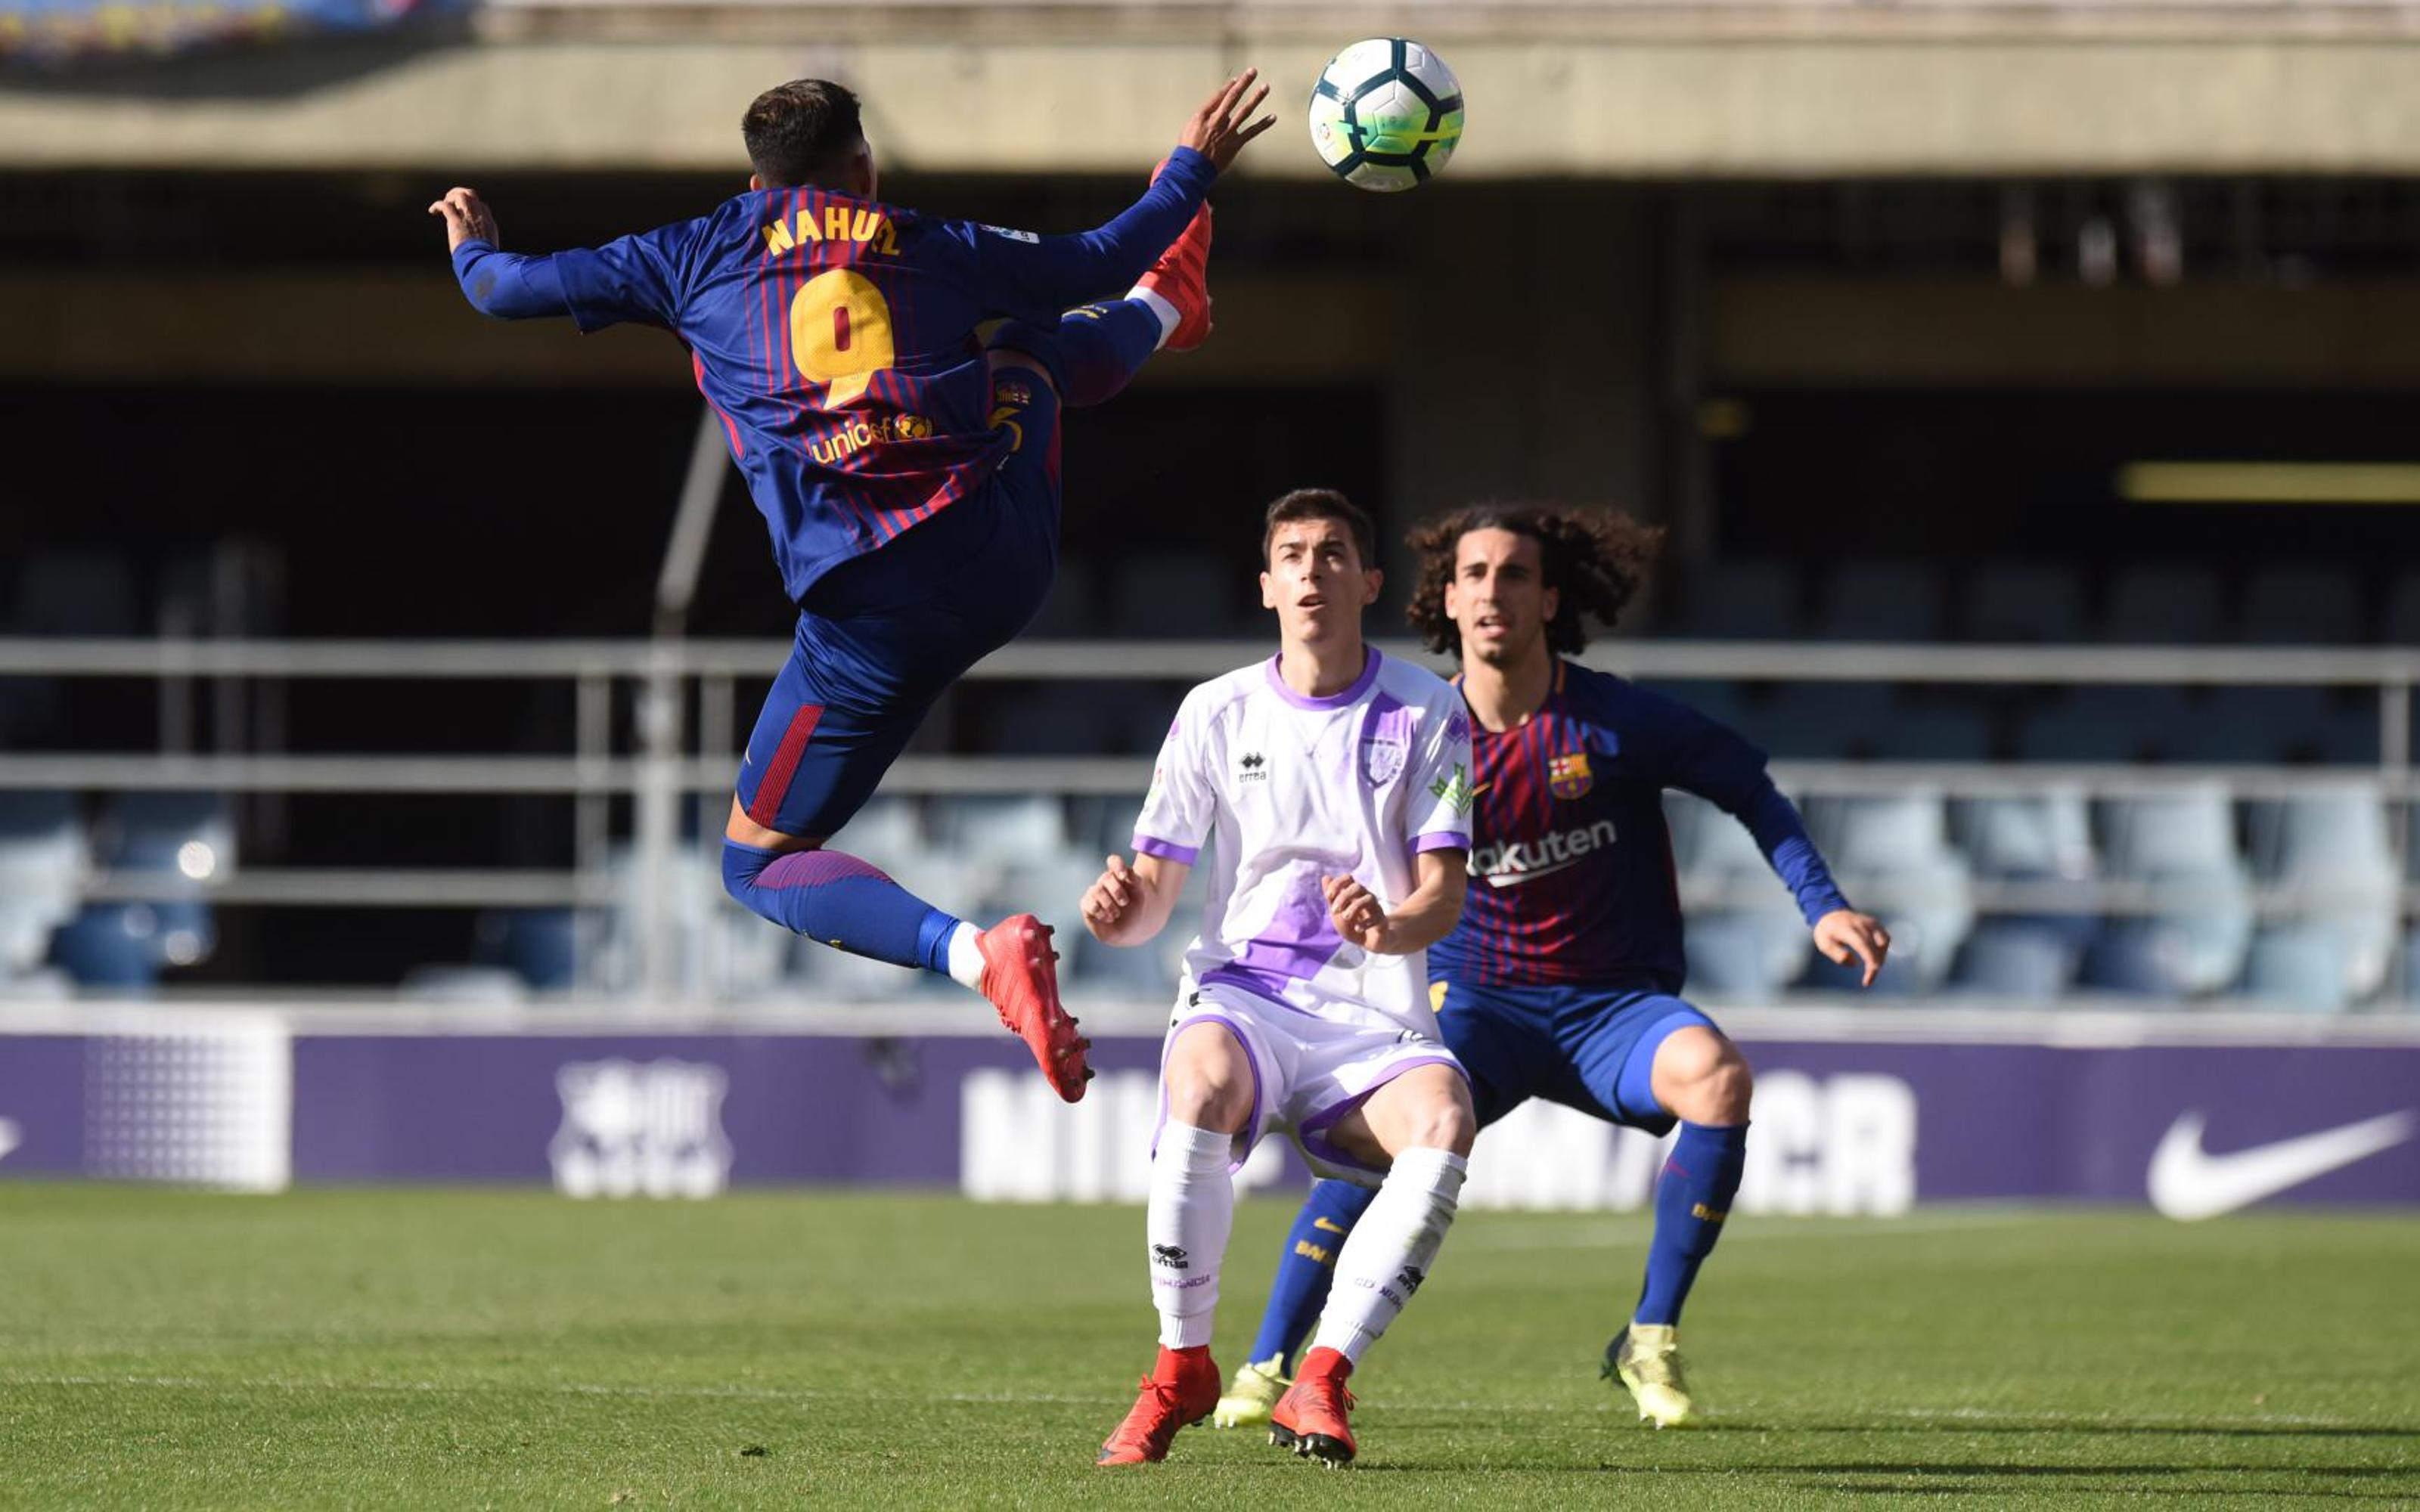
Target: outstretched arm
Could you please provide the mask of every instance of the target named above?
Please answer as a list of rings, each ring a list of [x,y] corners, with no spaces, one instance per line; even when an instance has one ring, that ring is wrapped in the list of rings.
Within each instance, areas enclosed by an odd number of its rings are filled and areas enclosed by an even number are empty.
[[[1128,289],[1183,232],[1214,182],[1248,143],[1274,124],[1274,116],[1252,117],[1268,92],[1251,69],[1223,84],[1187,120],[1176,147],[1143,195],[1118,217],[1094,230],[1068,236],[1033,238],[974,225],[954,226],[974,254],[982,295],[1002,312],[1045,324],[1068,306]]]
[[[507,319],[569,316],[571,312],[551,257],[527,257],[499,251],[499,229],[493,214],[474,190],[458,186],[428,207],[429,213],[443,218],[455,272],[467,300],[484,315]]]

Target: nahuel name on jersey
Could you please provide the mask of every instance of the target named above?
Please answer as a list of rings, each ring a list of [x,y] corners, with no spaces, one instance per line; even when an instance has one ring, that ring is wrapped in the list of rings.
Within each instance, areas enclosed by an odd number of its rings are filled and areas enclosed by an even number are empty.
[[[896,255],[899,250],[893,227],[888,216],[880,210],[827,203],[819,219],[814,208],[800,208],[794,217],[777,221],[763,229],[769,256],[793,251],[799,243],[836,241],[870,243],[876,254]]]
[[[1471,869],[1494,887],[1506,887],[1575,864],[1583,856],[1614,842],[1617,829],[1613,820],[1606,817],[1588,826],[1555,832],[1534,841],[1508,841],[1479,847],[1472,856]]]

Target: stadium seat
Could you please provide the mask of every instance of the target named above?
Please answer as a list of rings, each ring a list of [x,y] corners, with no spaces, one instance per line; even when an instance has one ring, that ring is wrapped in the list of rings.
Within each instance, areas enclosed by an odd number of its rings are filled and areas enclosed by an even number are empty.
[[[2160,752],[2177,726],[2186,717],[2187,702],[2175,687],[2106,685],[2075,687],[2059,700],[2028,712],[2018,725],[2014,745],[2019,759],[2031,762],[2120,763],[2146,760]]]
[[[2382,638],[2388,644],[2406,647],[2420,646],[2420,566],[2407,566],[2398,573],[2389,586],[2381,628]]]
[[[2198,995],[2216,992],[2236,980],[2253,927],[2248,871],[2236,850],[2233,811],[2227,792],[2215,784],[2194,784],[2164,795],[2113,801],[2102,806],[2103,853],[2111,877],[2144,883],[2157,889],[2156,909],[2149,917],[2131,921],[2148,937],[2147,948],[2180,991]],[[2114,926],[2095,947],[2129,933]],[[2119,937],[2107,948],[2122,952],[2133,946]]]
[[[2098,878],[2100,868],[2092,844],[2088,809],[2082,789],[2062,787],[2037,794],[1963,800],[1953,811],[1953,829],[1977,875],[1996,882],[2047,886],[2070,884],[2086,887]],[[2089,902],[2079,901],[2073,910],[2020,914],[1996,912],[1986,927],[2050,935],[2062,944],[2071,974],[2076,956],[2099,930],[2100,919]]]
[[[1682,876],[1684,900],[1692,900],[1683,938],[1692,984],[1700,990],[1736,997],[1775,994],[1798,977],[1805,967],[1807,934],[1795,904],[1744,826],[1708,802],[1684,794],[1667,793],[1664,805],[1673,823],[1676,865]],[[1709,894],[1714,901],[1695,903]]]
[[[2086,633],[2083,584],[2074,569],[2047,563],[2001,561],[1978,566],[1968,586],[1963,604],[1963,634],[1967,640],[1999,643],[2066,643],[2083,640]]]
[[[955,795],[937,802],[934,811],[935,847],[963,864],[999,868],[1055,861],[1070,850],[1064,801],[1055,795]]]
[[[1870,683],[1806,683],[1785,685],[1765,703],[1745,709],[1743,733],[1772,755],[1809,760],[1834,760],[1870,755],[1876,747],[1880,731],[1895,708],[1888,685]]]
[[[2078,965],[2077,986],[2105,993],[2180,1000],[2189,993],[2179,941],[2151,921],[2136,918],[2112,920],[2088,944]]]
[[[1873,746],[1874,755],[1885,760],[1936,762],[1982,762],[1991,759],[1994,746],[1993,721],[1989,712],[1979,707],[1942,704],[1898,706],[1881,725]]]
[[[479,916],[473,926],[474,964],[509,969],[529,988],[546,991],[567,990],[576,984],[578,917],[570,908],[491,910]]]
[[[2102,628],[2102,640],[2118,643],[2206,643],[2219,640],[2222,623],[2220,582],[2215,573],[2205,567],[2178,563],[2133,567],[2118,574],[2112,585]]]
[[[22,559],[8,627],[13,633],[39,636],[113,636],[135,634],[145,629],[138,608],[134,563],[128,553],[77,548],[35,550]]]
[[[54,934],[51,943],[51,961],[81,985],[123,991],[146,991],[156,985],[162,967],[156,915],[147,903],[89,903]]]
[[[1732,640],[1791,640],[1801,634],[1796,570],[1790,563],[1769,559],[1741,559],[1718,563],[1692,582],[1687,599],[1688,610],[1680,623],[1679,631],[1688,637]]]
[[[2075,974],[2080,953],[2075,941],[2060,932],[2020,920],[1988,919],[1978,925],[1962,949],[1948,984],[1957,992],[2027,1001],[2055,999],[2065,992]]]
[[[2299,1011],[2328,1013],[2343,1011],[2352,995],[2344,973],[2345,955],[2335,933],[2318,921],[2265,926],[2256,933],[2247,952],[2242,978],[2237,989],[2240,995]]]
[[[2162,755],[2193,763],[2259,764],[2315,762],[2340,764],[2375,762],[2377,719],[2374,711],[2353,709],[2337,702],[2327,689],[2314,687],[2241,687],[2211,689],[2161,744]]]
[[[30,970],[45,957],[54,929],[76,917],[78,901],[90,862],[88,841],[73,799],[64,793],[0,793],[0,972]]]
[[[398,984],[398,995],[417,1000],[504,1005],[526,1001],[529,986],[519,974],[504,965],[429,964],[409,968]]]
[[[1078,639],[1094,634],[1099,628],[1100,597],[1094,563],[1088,556],[1062,552],[1052,588],[1032,621],[1020,632],[1025,639]]]
[[[2340,566],[2314,563],[2265,564],[2254,570],[2246,581],[2243,605],[2238,626],[2240,639],[2251,644],[2340,645],[2360,640],[2360,584],[2351,572]]]
[[[2335,973],[2350,998],[2364,999],[2377,992],[2387,978],[2398,932],[2398,885],[2384,804],[2376,789],[2366,784],[2334,792],[2311,794],[2250,807],[2251,854],[2255,876],[2288,887],[2296,898],[2294,916],[2305,928],[2335,942]]]
[[[917,799],[910,797],[876,796],[870,800],[845,825],[833,841],[836,847],[886,867],[924,848],[923,826]]]
[[[1815,630],[1822,639],[1854,641],[1932,641],[1942,638],[1945,626],[1944,590],[1941,569],[1931,563],[1918,561],[1859,559],[1841,563],[1829,576]]]
[[[1109,749],[1116,739],[1116,710],[1095,687],[1087,683],[1020,684],[1011,687],[991,689],[987,736],[982,748],[995,753],[1020,755],[1097,755]]]
[[[1969,864],[1947,841],[1947,808],[1939,793],[1916,788],[1898,795],[1831,799],[1809,806],[1809,825],[1848,897],[1884,920],[1894,939],[1891,960],[1876,988],[1926,992],[1942,984],[1975,918]],[[1854,985],[1861,972],[1838,967],[1819,957],[1810,967],[1809,985]]]
[[[1249,594],[1249,579],[1223,563],[1194,554],[1159,552],[1127,556],[1109,577],[1113,634],[1138,638],[1222,638],[1245,633],[1256,597]]]
[[[1683,703],[1706,717],[1735,730],[1744,730],[1747,719],[1746,705],[1737,683],[1718,680],[1641,680],[1639,687]]]

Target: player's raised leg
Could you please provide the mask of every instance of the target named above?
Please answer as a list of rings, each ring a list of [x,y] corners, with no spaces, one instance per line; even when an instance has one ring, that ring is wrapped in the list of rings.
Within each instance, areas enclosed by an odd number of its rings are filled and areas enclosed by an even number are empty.
[[[1678,1319],[1699,1269],[1719,1239],[1742,1176],[1752,1090],[1750,1068],[1735,1045],[1712,1026],[1686,1024],[1642,1050],[1650,1057],[1649,1081],[1655,1104],[1680,1121],[1678,1138],[1666,1163],[1654,1196],[1654,1227],[1641,1295],[1632,1321],[1607,1346],[1606,1370],[1630,1390],[1643,1420],[1659,1427],[1693,1426],[1699,1415],[1684,1377],[1678,1343]]]
[[[1239,1031],[1224,1019],[1198,1018],[1173,1032],[1162,1073],[1166,1118],[1155,1143],[1146,1217],[1147,1259],[1153,1300],[1160,1319],[1159,1346],[1153,1372],[1141,1381],[1136,1404],[1102,1446],[1097,1463],[1107,1466],[1163,1460],[1176,1431],[1209,1415],[1218,1396],[1219,1375],[1210,1353],[1220,1271],[1232,1227],[1234,1197],[1232,1173],[1238,1144],[1255,1104],[1255,1071]]]
[[[1238,1366],[1213,1415],[1218,1427],[1257,1427],[1267,1423],[1272,1407],[1292,1382],[1289,1373],[1293,1356],[1318,1319],[1327,1299],[1337,1258],[1345,1239],[1376,1195],[1375,1189],[1327,1179],[1315,1183],[1287,1235],[1257,1336],[1244,1363]]]
[[[1348,1422],[1353,1400],[1344,1384],[1365,1350],[1380,1337],[1423,1283],[1455,1215],[1477,1125],[1466,1084],[1455,1066],[1432,1062],[1414,1065],[1382,1086],[1327,1135],[1337,1147],[1373,1165],[1391,1161],[1376,1196],[1346,1239],[1337,1259],[1334,1285],[1295,1381],[1271,1411],[1271,1442],[1332,1468],[1349,1463],[1358,1450]]]

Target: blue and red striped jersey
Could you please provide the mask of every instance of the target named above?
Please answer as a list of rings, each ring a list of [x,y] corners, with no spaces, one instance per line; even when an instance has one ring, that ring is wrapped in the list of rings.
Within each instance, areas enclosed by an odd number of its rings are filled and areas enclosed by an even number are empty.
[[[625,321],[669,329],[690,348],[697,385],[721,417],[730,448],[768,526],[784,584],[796,602],[833,565],[879,547],[984,485],[1012,448],[1008,431],[991,421],[990,384],[977,325],[1003,316],[1051,328],[1066,307],[1125,291],[1182,232],[1217,174],[1208,159],[1181,147],[1143,198],[1107,225],[1077,236],[1049,237],[923,215],[911,209],[821,189],[768,189],[738,194],[706,216],[589,248],[523,258],[472,240],[455,253],[463,290],[482,312],[511,317],[569,315],[584,332]]]
[[[1457,927],[1428,951],[1431,979],[1484,984],[1641,984],[1677,993],[1684,983],[1683,925],[1662,794],[1668,787],[1692,792],[1717,804],[1748,826],[1811,923],[1844,902],[1794,808],[1772,784],[1763,753],[1731,730],[1685,705],[1614,676],[1558,659],[1552,691],[1531,718],[1505,732],[1473,728],[1475,809],[1470,886]]]

